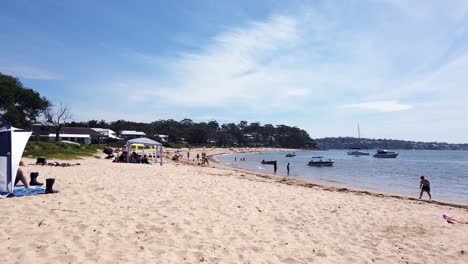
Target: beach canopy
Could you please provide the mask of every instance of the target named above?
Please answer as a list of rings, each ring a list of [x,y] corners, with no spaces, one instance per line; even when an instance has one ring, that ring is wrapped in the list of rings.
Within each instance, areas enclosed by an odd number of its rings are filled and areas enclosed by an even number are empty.
[[[127,162],[129,161],[130,155],[130,150],[132,145],[136,145],[148,147],[154,147],[155,151],[154,155],[155,159],[159,151],[160,162],[161,166],[163,162],[163,145],[160,143],[156,141],[152,140],[148,138],[143,137],[141,138],[135,138],[127,141],[125,148],[126,148],[127,156]]]
[[[0,193],[13,193],[13,190],[17,172],[21,158],[23,154],[24,149],[32,133],[32,131],[20,129],[7,125],[0,128]]]

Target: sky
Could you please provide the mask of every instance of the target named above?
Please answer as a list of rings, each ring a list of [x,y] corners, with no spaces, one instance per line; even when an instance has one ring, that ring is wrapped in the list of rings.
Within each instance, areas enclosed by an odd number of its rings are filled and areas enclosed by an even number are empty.
[[[26,87],[34,89],[57,105],[62,103],[70,106],[74,121],[100,120],[113,121],[121,119],[148,122],[163,119],[191,119],[198,122],[214,120],[225,123],[242,121],[290,125],[305,129],[314,138],[341,136],[357,136],[357,123],[361,129],[361,137],[461,143],[468,143],[468,0],[437,1],[423,0],[288,1],[268,0],[245,1],[187,0],[174,1],[60,0],[5,0],[0,11],[0,72],[18,77]]]

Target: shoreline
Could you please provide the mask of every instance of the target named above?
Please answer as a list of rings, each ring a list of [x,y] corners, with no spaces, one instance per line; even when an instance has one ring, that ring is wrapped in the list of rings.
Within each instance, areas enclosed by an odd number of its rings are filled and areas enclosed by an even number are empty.
[[[468,210],[468,204],[465,204],[456,202],[440,200],[434,200],[420,199],[413,197],[400,194],[377,191],[373,190],[350,187],[333,183],[327,184],[311,181],[313,180],[305,180],[300,178],[283,175],[277,175],[270,173],[259,172],[246,169],[233,167],[223,164],[215,159],[214,156],[226,154],[234,154],[231,152],[221,152],[223,153],[212,154],[208,155],[208,159],[215,164],[219,168],[252,174],[258,177],[271,179],[284,184],[304,187],[309,188],[319,188],[322,190],[336,192],[347,192],[362,195],[367,195],[375,197],[393,198],[411,201],[425,202],[426,203],[459,208]],[[273,150],[270,152],[286,152],[290,150]],[[297,152],[302,150],[294,150]]]

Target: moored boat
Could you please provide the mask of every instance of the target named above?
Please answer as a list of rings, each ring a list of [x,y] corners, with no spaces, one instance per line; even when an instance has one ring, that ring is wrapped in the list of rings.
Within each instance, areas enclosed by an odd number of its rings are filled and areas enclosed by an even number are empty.
[[[316,156],[318,157],[312,157],[312,160],[308,162],[307,166],[308,165],[311,166],[322,167],[324,166],[329,167],[333,166],[334,162],[333,160],[329,159],[324,159],[324,157],[320,156]]]
[[[274,160],[276,161],[267,161],[263,160],[262,159],[261,164],[267,164],[272,165],[276,163],[278,161]]]
[[[391,151],[390,151],[383,149],[378,149],[376,153],[373,156],[373,157],[378,158],[396,158],[399,154],[399,153]]]
[[[292,154],[290,153],[286,154],[285,157],[295,157],[296,156],[294,152]]]
[[[350,148],[353,149],[347,152],[348,155],[359,156],[367,156],[371,154],[368,152],[363,151],[359,150],[362,149],[359,147],[355,147],[357,148]],[[358,123],[358,135],[359,141],[361,141],[360,134],[360,128]]]
[[[357,149],[350,151],[347,153],[348,155],[359,156],[367,156],[371,154],[369,152],[365,152]]]

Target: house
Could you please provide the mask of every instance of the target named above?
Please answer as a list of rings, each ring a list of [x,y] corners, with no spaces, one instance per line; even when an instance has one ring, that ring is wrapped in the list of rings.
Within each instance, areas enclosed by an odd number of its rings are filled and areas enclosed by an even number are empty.
[[[65,140],[74,142],[82,144],[88,144],[99,143],[101,134],[95,131],[90,128],[72,127],[64,127],[60,129],[59,136],[59,141]],[[55,125],[49,122],[38,122],[32,125],[33,137],[37,140],[52,141],[56,141],[56,129]]]
[[[168,142],[168,140],[169,136],[167,135],[159,134],[155,134],[155,137],[158,137],[161,143],[162,142]]]
[[[254,141],[254,135],[252,134],[244,134],[244,138],[248,141],[250,142]]]
[[[59,137],[59,141],[65,140],[66,141],[70,141],[86,145],[99,143],[102,136],[99,132],[97,132],[90,128],[72,127],[65,127],[60,130]],[[56,137],[56,133],[54,132],[48,134],[49,141],[55,141]]]
[[[43,122],[37,122],[33,124],[32,125],[32,130],[33,132],[32,137],[36,140],[38,141],[42,139],[43,140],[48,140],[48,134],[50,133],[54,133],[55,131],[55,126],[54,124],[50,122],[45,121]]]
[[[122,139],[118,137],[117,136],[116,132],[110,129],[100,128],[91,128],[95,131],[101,134],[102,135],[101,140],[104,142],[108,142],[120,140]]]
[[[129,130],[123,130],[121,131],[120,132],[120,137],[126,140],[137,138],[146,137],[146,134],[144,132]]]

